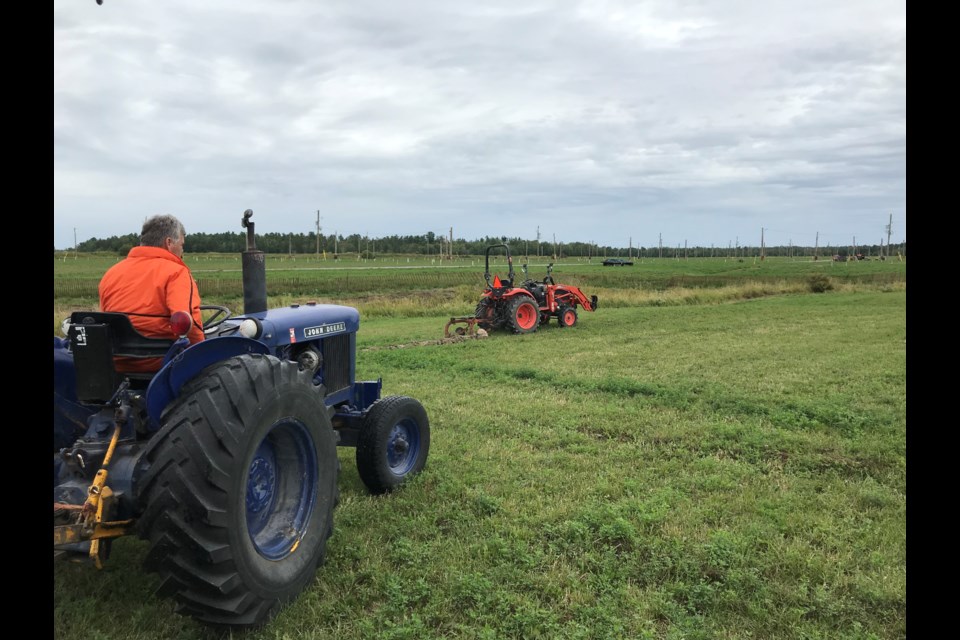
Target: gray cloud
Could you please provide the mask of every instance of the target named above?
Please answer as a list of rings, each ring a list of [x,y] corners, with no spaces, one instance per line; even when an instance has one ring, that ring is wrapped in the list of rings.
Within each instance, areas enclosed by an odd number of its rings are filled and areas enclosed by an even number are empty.
[[[455,3],[419,0],[391,6],[380,2],[144,2],[54,0],[54,244],[62,249],[81,239],[136,232],[145,215],[173,212],[193,231],[238,231],[243,209],[255,209],[259,231],[309,232],[320,209],[326,232],[384,234],[453,230],[459,237],[554,234],[560,239],[652,246],[662,234],[665,244],[725,245],[738,237],[756,243],[763,226],[768,244],[836,242],[877,235],[893,213],[895,242],[905,239],[905,5],[903,1],[658,2],[586,1]]]

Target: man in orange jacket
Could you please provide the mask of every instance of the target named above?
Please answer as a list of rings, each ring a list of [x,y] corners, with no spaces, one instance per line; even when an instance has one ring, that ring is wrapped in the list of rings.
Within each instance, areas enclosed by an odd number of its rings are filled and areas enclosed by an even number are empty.
[[[157,215],[146,220],[142,228],[139,246],[131,249],[126,258],[109,269],[99,283],[100,311],[125,313],[135,328],[146,337],[177,339],[170,327],[170,316],[177,311],[186,311],[192,316],[193,324],[187,335],[191,345],[204,339],[198,287],[189,269],[182,259],[186,231],[181,222],[173,215]],[[123,372],[148,372],[157,370],[163,360],[155,358],[146,359],[116,358],[116,370]]]

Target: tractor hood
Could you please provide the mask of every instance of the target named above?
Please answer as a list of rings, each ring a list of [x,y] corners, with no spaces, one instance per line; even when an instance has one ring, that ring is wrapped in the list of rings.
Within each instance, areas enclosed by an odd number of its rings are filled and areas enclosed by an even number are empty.
[[[352,307],[326,304],[306,303],[287,306],[231,318],[231,322],[248,318],[256,319],[262,327],[262,333],[258,340],[274,347],[304,341],[314,340],[332,335],[358,332],[360,321],[359,311]]]

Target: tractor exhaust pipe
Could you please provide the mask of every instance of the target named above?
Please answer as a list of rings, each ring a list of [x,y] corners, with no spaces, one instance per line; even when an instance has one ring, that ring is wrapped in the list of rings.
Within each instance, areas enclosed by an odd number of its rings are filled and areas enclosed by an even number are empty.
[[[250,219],[254,213],[250,208],[243,213],[242,226],[247,230],[246,249],[242,255],[242,278],[244,302],[244,315],[266,311],[267,307],[265,264],[264,252],[256,249],[255,242],[254,224]]]

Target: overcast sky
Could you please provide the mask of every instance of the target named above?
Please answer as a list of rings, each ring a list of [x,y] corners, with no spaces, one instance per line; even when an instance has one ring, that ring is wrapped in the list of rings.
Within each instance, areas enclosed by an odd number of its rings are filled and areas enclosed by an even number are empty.
[[[250,207],[257,232],[314,232],[319,209],[323,234],[414,235],[434,233],[470,239],[503,235],[566,242],[579,240],[619,246],[759,245],[762,228],[766,245],[879,244],[892,214],[892,243],[906,240],[906,0],[571,0],[459,2],[455,0],[202,0],[54,0],[54,246],[64,249],[89,238],[138,233],[145,217],[162,212],[179,216],[189,232],[242,232],[241,215]]]

